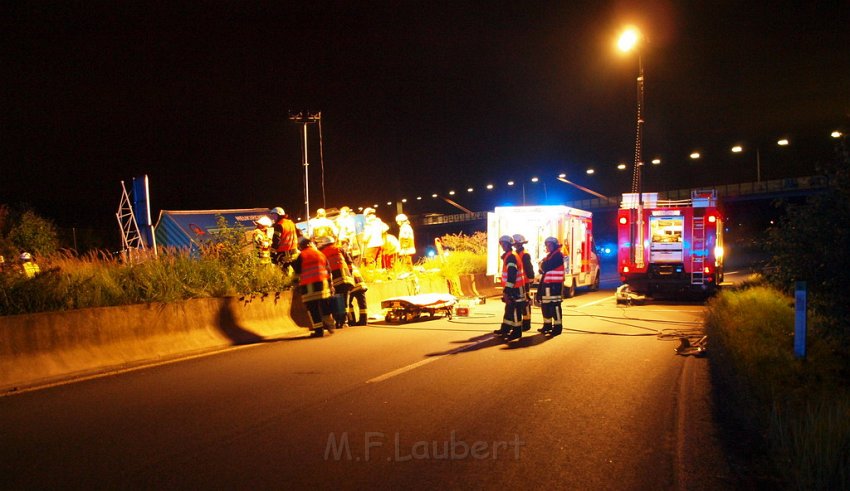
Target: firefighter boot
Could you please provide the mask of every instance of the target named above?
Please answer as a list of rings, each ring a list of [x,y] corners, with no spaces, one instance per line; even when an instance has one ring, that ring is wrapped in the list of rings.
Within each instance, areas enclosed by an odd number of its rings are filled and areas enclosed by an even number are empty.
[[[322,317],[322,321],[324,329],[329,333],[327,334],[333,334],[335,330],[335,322],[332,315],[328,314]]]
[[[552,332],[552,325],[553,324],[544,322],[544,324],[542,328],[538,329],[538,332],[545,334],[548,334]]]
[[[550,332],[551,336],[553,337],[562,334],[562,325],[558,324],[553,326]]]
[[[506,338],[509,342],[516,339],[520,339],[522,336],[522,328],[520,327],[516,327],[511,330],[509,334]]]

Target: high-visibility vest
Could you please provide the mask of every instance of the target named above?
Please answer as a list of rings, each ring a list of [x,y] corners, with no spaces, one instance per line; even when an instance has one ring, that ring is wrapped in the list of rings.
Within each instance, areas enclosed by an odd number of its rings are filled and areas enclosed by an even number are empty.
[[[312,247],[308,247],[301,251],[299,256],[300,266],[299,282],[302,301],[306,302],[326,299],[331,297],[330,273],[327,257],[319,251]]]
[[[267,264],[271,263],[271,241],[265,228],[259,228],[254,230],[253,235],[253,241],[257,250],[259,260],[263,264]]]
[[[502,279],[503,284],[506,286],[523,289],[527,283],[527,279],[520,259],[515,252],[511,251],[504,254],[502,258],[503,262]],[[515,265],[516,269],[517,269],[515,282],[509,286],[508,279],[508,272],[511,264]],[[509,256],[514,256],[515,261],[511,263],[508,260]]]
[[[544,272],[542,282],[545,283],[557,283],[562,284],[565,279],[565,269],[563,259],[559,263],[554,269]],[[552,256],[556,254],[560,254],[560,251],[557,250],[550,253],[549,254],[544,261],[549,260]],[[561,255],[562,259],[563,257],[562,253]]]
[[[279,221],[274,224],[274,236],[272,245],[277,252],[288,252],[297,250],[298,232],[293,221],[282,217]]]
[[[349,267],[344,258],[342,253],[336,245],[332,244],[322,248],[321,251],[327,258],[330,266],[333,285],[337,286],[345,284],[353,285],[354,283]]]

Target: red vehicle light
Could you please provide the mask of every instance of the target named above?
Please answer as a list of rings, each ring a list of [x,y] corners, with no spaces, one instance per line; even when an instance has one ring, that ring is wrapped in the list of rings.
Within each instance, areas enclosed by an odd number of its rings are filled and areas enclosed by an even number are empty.
[[[715,223],[717,218],[716,216],[712,215],[711,215],[708,217],[708,221],[711,223]]]
[[[625,216],[621,216],[619,219],[619,223],[622,225],[626,225],[628,221],[628,220]]]

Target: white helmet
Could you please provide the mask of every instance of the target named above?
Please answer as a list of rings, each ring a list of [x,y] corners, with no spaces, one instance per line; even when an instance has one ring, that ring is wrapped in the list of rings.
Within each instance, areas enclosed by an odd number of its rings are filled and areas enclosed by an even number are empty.
[[[363,215],[365,216],[374,215],[375,213],[375,212],[374,208],[368,207],[363,210]]]
[[[267,216],[263,216],[254,222],[263,227],[269,227],[273,224],[271,219]]]
[[[512,245],[514,244],[514,238],[508,235],[504,235],[499,238],[499,243],[506,243]]]
[[[276,207],[272,209],[271,208],[270,213],[273,214],[280,216],[284,216],[286,214],[283,208],[279,207]]]
[[[316,237],[314,240],[315,244],[316,242],[317,247],[322,248],[329,245],[333,244],[335,241],[333,237],[328,235],[324,236]]]
[[[551,245],[556,249],[561,246],[557,238],[550,236],[545,239],[544,244],[547,246]]]
[[[24,262],[27,262],[32,260],[32,258],[31,254],[27,252],[23,252],[20,256],[20,260]]]
[[[403,214],[398,214],[396,217],[396,222],[400,223],[404,222],[409,221],[407,216],[406,215],[402,213]]]
[[[318,208],[316,214],[317,218],[322,218],[326,217],[326,210],[323,208]]]
[[[513,240],[515,245],[520,245],[525,244],[528,242],[523,235],[519,234],[515,234],[514,236],[513,234]]]

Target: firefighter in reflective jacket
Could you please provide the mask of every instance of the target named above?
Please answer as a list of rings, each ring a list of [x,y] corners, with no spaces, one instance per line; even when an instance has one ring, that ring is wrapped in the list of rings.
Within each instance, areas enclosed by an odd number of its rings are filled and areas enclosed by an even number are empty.
[[[367,325],[368,319],[368,312],[366,300],[366,291],[369,289],[363,277],[356,266],[351,268],[355,284],[350,291],[350,296],[347,314],[349,325],[354,325],[363,326]],[[354,301],[357,301],[359,316],[355,319]]]
[[[512,237],[506,235],[499,238],[499,242],[504,252],[502,258],[503,264],[502,273],[503,295],[502,299],[505,304],[505,311],[503,320],[500,329],[493,332],[507,340],[519,339],[522,335],[522,317],[527,303],[526,292],[527,279],[523,270],[521,261],[512,249],[514,242]]]
[[[522,321],[522,331],[528,331],[531,327],[531,301],[530,290],[535,277],[531,255],[524,249],[524,245],[528,242],[526,238],[520,234],[513,235],[515,251],[519,259],[526,278],[526,297],[527,301],[523,312]]]
[[[298,238],[299,233],[294,223],[280,206],[270,210],[274,220],[272,242],[273,262],[282,268],[284,272],[288,274],[291,265],[295,260],[298,254],[299,244]]]
[[[562,291],[565,278],[565,272],[564,257],[558,240],[554,237],[548,237],[544,242],[548,254],[540,263],[541,282],[538,287],[536,296],[541,305],[543,319],[543,327],[537,331],[553,336],[562,334]]]
[[[273,231],[271,218],[264,216],[255,221],[256,227],[253,233],[253,242],[256,249],[259,261],[262,264],[271,264],[271,248]]]
[[[331,281],[331,271],[327,257],[317,250],[310,239],[303,237],[298,241],[299,254],[296,260],[292,263],[292,267],[299,276],[299,289],[302,301],[308,311],[313,332],[312,336],[319,337],[323,336],[325,330],[332,334],[334,330],[334,321],[332,317],[330,300],[333,294],[333,289]]]
[[[350,268],[350,256],[337,246],[333,237],[329,236],[323,236],[315,238],[315,240],[320,251],[327,257],[331,272],[332,284],[336,295],[341,297],[339,304],[333,303],[333,309],[332,313],[335,323],[336,328],[342,328],[346,322],[346,317],[349,293],[354,284],[354,280]]]

